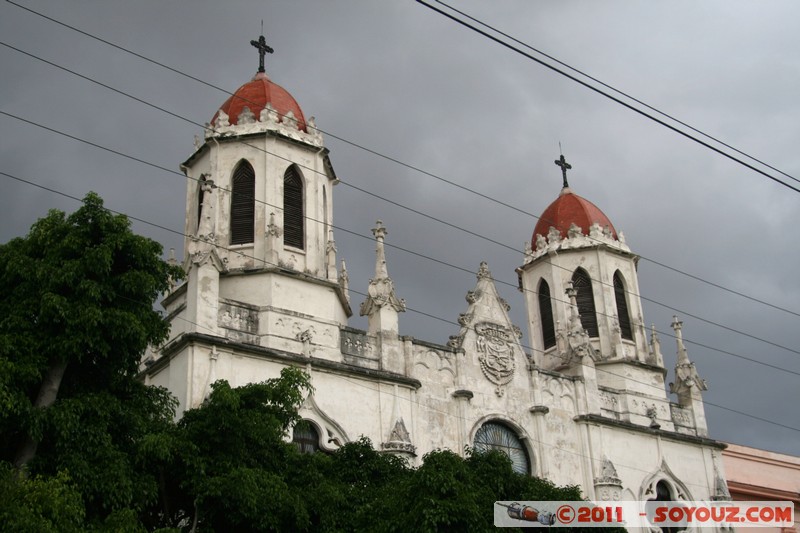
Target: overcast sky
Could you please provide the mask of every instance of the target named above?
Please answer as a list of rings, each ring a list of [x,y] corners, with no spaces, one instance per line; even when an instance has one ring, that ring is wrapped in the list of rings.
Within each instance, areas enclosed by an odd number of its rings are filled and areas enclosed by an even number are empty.
[[[374,243],[369,230],[380,217],[388,228],[387,243],[466,269],[468,273],[392,247],[387,249],[389,271],[410,310],[401,316],[401,333],[443,344],[454,333],[480,261],[486,260],[529,345],[526,316],[515,273],[538,216],[560,191],[561,175],[554,163],[562,143],[574,191],[600,206],[639,256],[639,283],[645,302],[645,322],[657,324],[671,381],[675,358],[670,307],[680,309],[690,357],[709,384],[706,401],[800,429],[800,375],[800,354],[730,331],[736,330],[800,351],[800,287],[798,283],[800,195],[460,26],[414,1],[92,1],[54,2],[18,0],[26,6],[232,92],[255,73],[259,57],[248,41],[258,37],[261,21],[275,54],[267,57],[267,74],[293,94],[307,116],[316,116],[341,183],[334,191],[334,220],[339,257],[347,261],[352,290],[364,292],[374,267]],[[800,178],[800,54],[800,4],[793,1],[458,2],[459,9],[792,175]],[[0,45],[0,110],[173,170],[191,154],[193,137],[226,99],[224,93],[113,48],[5,2],[0,3],[0,41],[128,93],[187,119],[181,120]],[[0,114],[0,171],[82,198],[89,189],[100,193],[108,207],[181,232],[186,180]],[[78,203],[0,175],[0,243],[22,234],[50,208],[74,211]],[[800,455],[800,433],[706,404],[710,433],[716,439]],[[469,188],[529,213],[511,210],[336,139],[331,134]],[[364,194],[348,183],[486,237],[480,239]],[[182,253],[182,237],[136,222],[135,229]],[[794,312],[779,311],[657,265],[655,261]],[[716,350],[751,358],[779,369],[753,363]],[[354,317],[350,325],[364,328],[365,321]],[[799,182],[765,169],[798,187]],[[353,293],[354,310],[364,298]]]

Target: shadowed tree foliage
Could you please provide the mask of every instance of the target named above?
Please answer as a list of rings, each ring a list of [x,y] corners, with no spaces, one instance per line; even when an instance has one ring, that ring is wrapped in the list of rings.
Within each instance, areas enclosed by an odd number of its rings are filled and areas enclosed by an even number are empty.
[[[176,531],[208,532],[315,531],[493,531],[493,507],[496,500],[575,500],[581,497],[576,487],[558,488],[548,482],[514,473],[507,457],[497,452],[460,456],[444,449],[428,453],[419,469],[410,468],[401,458],[376,451],[365,437],[329,453],[302,454],[286,437],[299,420],[298,408],[312,389],[309,376],[297,368],[285,368],[277,378],[236,388],[217,381],[203,405],[187,411],[178,423],[173,420],[176,401],[166,390],[146,386],[137,379],[139,361],[146,347],[164,342],[169,328],[151,303],[182,271],[163,262],[159,244],[131,232],[127,218],[106,211],[99,196],[88,194],[82,207],[70,216],[54,210],[34,225],[28,236],[0,245],[0,530],[5,531]]]
[[[51,481],[68,479],[82,496],[88,521],[101,521],[116,511],[142,509],[157,500],[158,488],[154,478],[141,469],[146,454],[144,437],[170,428],[176,402],[166,391],[145,386],[136,379],[139,361],[147,346],[164,341],[169,327],[152,305],[158,295],[168,287],[169,279],[182,277],[182,271],[163,262],[159,243],[132,233],[127,217],[109,212],[98,195],[89,193],[84,200],[84,205],[70,216],[55,210],[35,223],[26,237],[14,239],[0,246],[0,452],[2,461],[13,464],[20,478],[28,475],[55,476]],[[45,486],[44,476],[36,478],[18,488]],[[58,472],[69,472],[68,477],[60,478]]]

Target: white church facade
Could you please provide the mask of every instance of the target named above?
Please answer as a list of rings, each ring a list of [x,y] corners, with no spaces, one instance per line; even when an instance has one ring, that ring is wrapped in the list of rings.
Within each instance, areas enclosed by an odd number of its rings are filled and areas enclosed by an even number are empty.
[[[146,383],[167,387],[180,400],[179,412],[201,405],[215,380],[226,379],[233,387],[276,377],[287,365],[303,368],[310,374],[314,389],[300,413],[309,423],[294,437],[303,448],[329,451],[366,435],[379,450],[404,456],[417,465],[425,453],[440,447],[463,453],[466,446],[501,449],[509,455],[517,471],[546,478],[560,485],[580,485],[587,498],[598,500],[708,500],[728,497],[720,454],[725,445],[709,438],[701,394],[705,387],[681,341],[681,323],[676,318],[677,356],[664,356],[656,333],[646,331],[637,278],[637,258],[601,210],[568,187],[564,156],[557,162],[565,175],[562,192],[543,213],[517,270],[528,318],[530,354],[521,346],[521,329],[510,322],[507,303],[499,295],[487,264],[481,264],[459,320],[462,329],[444,345],[417,340],[401,334],[398,316],[405,308],[388,274],[384,245],[386,230],[379,221],[373,231],[376,243],[375,276],[358,284],[369,292],[363,302],[351,301],[346,266],[337,261],[333,230],[333,192],[337,179],[321,134],[290,94],[266,76],[263,67],[217,110],[191,157],[180,166],[187,176],[184,267],[187,279],[163,300],[172,327],[169,341],[151,352],[142,367]],[[354,311],[368,317],[366,332],[347,325]],[[676,369],[669,395],[665,389],[666,366]]]

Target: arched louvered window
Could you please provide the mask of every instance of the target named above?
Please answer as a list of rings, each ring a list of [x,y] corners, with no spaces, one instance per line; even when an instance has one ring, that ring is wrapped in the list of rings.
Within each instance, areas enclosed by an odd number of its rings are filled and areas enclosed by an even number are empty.
[[[542,334],[544,349],[548,349],[556,344],[555,329],[549,285],[543,278],[539,283],[538,295]]]
[[[304,249],[304,225],[305,219],[304,215],[303,188],[303,183],[299,171],[295,165],[291,165],[286,171],[284,177],[284,215],[284,223],[283,227],[284,235],[284,245]]]
[[[620,272],[618,271],[614,273],[613,282],[617,312],[622,339],[634,340],[633,339],[632,331],[626,296],[626,292]]]
[[[577,291],[577,306],[582,325],[590,338],[594,338],[599,337],[598,325],[593,294],[591,280],[587,272],[579,267],[574,273],[572,277],[573,286]]]
[[[491,450],[497,450],[507,455],[511,461],[513,470],[518,473],[525,474],[530,474],[530,462],[528,453],[523,443],[513,430],[505,425],[497,422],[487,422],[480,427],[476,433],[473,444],[474,448],[477,452],[487,452]]]
[[[313,424],[306,420],[302,420],[297,423],[293,429],[292,441],[301,453],[314,453],[320,449],[320,438],[319,433]]]
[[[231,223],[230,244],[245,244],[254,242],[255,194],[255,174],[251,165],[245,161],[241,161],[237,166],[233,175],[230,219]]]

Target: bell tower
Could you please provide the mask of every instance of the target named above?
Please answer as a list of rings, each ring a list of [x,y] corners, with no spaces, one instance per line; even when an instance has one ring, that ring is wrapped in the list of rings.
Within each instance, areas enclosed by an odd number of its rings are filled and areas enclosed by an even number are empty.
[[[250,81],[241,86],[217,109],[205,127],[203,139],[195,138],[195,151],[180,167],[187,176],[184,267],[188,281],[163,301],[172,319],[172,338],[185,334],[195,334],[194,349],[211,354],[215,346],[226,341],[335,360],[340,358],[339,329],[353,315],[336,267],[336,249],[332,227],[333,188],[338,182],[320,131],[316,127],[313,117],[307,118],[291,94],[267,76],[264,66],[265,53],[273,53],[263,36],[251,43],[259,52],[259,69]],[[205,392],[187,390],[181,406],[193,406],[203,399]],[[193,357],[187,354],[190,375]]]
[[[558,197],[544,211],[535,227],[531,242],[527,244],[524,263],[518,270],[520,288],[525,297],[534,362],[542,368],[580,376],[602,389],[625,391],[664,402],[664,380],[666,372],[658,345],[649,345],[645,329],[637,275],[638,257],[631,252],[622,233],[618,233],[609,219],[596,205],[575,193],[567,182],[567,171],[572,168],[563,155],[555,163],[562,171],[563,185]],[[599,412],[600,406],[596,403],[587,407],[590,412]]]

